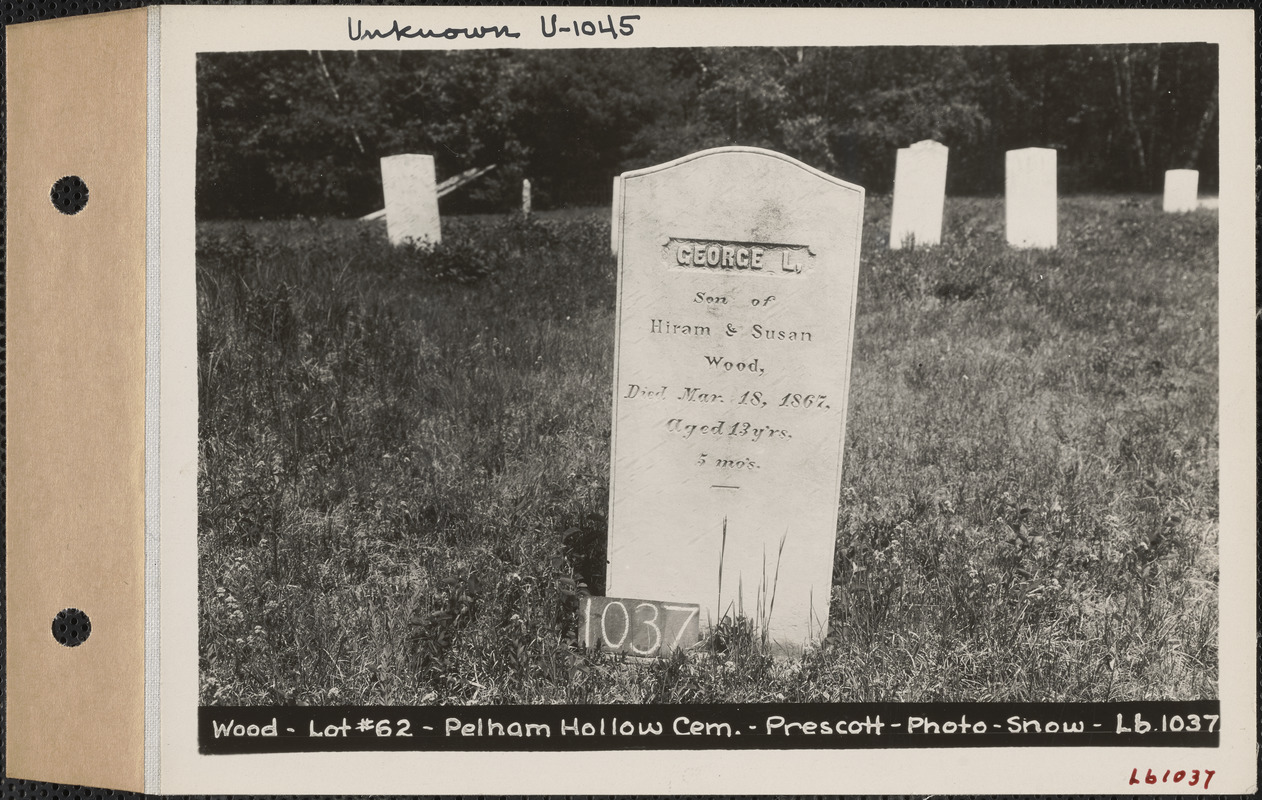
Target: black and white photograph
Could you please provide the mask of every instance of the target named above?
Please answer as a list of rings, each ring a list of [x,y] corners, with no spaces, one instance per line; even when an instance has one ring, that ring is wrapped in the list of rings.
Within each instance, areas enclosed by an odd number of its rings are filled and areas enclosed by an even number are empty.
[[[1256,14],[1243,9],[891,8],[220,3],[120,3],[124,8],[12,9],[4,40],[6,469],[4,757],[9,778],[163,796],[756,795],[1257,793],[1257,320]]]
[[[490,35],[480,49],[201,52],[196,57],[197,626],[200,706],[424,706],[1195,701],[1219,699],[1219,54],[1217,44],[1168,42],[1084,45],[499,49]],[[637,20],[596,14],[613,32]]]

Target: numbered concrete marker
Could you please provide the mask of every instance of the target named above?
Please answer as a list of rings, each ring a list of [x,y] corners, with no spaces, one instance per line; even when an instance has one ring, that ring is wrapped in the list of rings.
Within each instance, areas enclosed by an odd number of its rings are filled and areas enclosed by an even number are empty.
[[[1006,155],[1005,187],[1006,191],[1005,212],[1007,242],[1012,246],[1022,248],[1055,248],[1057,244],[1057,182],[1056,171],[1057,155],[1055,149],[1034,147],[1008,151]]]
[[[522,212],[524,216],[529,216],[532,211],[532,194],[531,183],[529,179],[523,179],[522,184],[522,196],[521,200],[522,208]]]
[[[1198,182],[1199,174],[1197,170],[1184,169],[1166,170],[1163,199],[1163,211],[1170,213],[1192,211],[1198,209]]]
[[[608,593],[700,605],[703,629],[738,611],[768,632],[771,640],[789,652],[826,635],[848,390],[864,191],[770,150],[734,147],[703,151],[666,164],[624,174],[621,211],[608,578]]]
[[[440,223],[433,157],[428,155],[404,154],[382,157],[381,163],[387,232],[391,243],[397,245],[407,242],[438,244],[441,240]]]
[[[897,150],[896,157],[894,192],[891,216],[890,249],[899,249],[905,246],[928,246],[940,244],[943,218],[947,164],[949,148],[935,141],[925,140]]]
[[[699,642],[700,633],[699,618],[701,609],[695,604],[677,604],[635,599],[603,597],[590,597],[583,600],[581,630],[584,646],[589,649],[603,649],[640,657],[665,657],[675,650],[686,649]]]

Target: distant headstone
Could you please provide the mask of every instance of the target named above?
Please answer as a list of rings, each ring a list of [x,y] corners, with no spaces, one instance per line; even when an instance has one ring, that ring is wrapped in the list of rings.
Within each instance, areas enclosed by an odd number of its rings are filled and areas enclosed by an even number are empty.
[[[1163,212],[1184,212],[1196,210],[1199,206],[1198,199],[1198,182],[1199,174],[1197,170],[1185,169],[1166,170],[1163,200]]]
[[[392,244],[398,245],[406,242],[438,244],[441,240],[440,222],[433,156],[428,155],[404,154],[381,158],[382,177],[388,237]]]
[[[622,176],[616,176],[613,180],[613,194],[611,228],[611,251],[614,255],[618,255],[618,243],[620,232],[620,227],[622,196]]]
[[[894,194],[891,216],[890,249],[899,249],[907,245],[924,246],[940,244],[942,227],[948,154],[949,148],[933,140],[924,140],[898,150],[896,156]]]
[[[522,197],[521,199],[523,216],[530,216],[532,209],[532,204],[531,183],[529,179],[523,179],[522,186]]]
[[[1005,167],[1005,211],[1007,242],[1014,247],[1027,248],[1055,248],[1057,244],[1057,178],[1056,174],[1057,154],[1053,148],[1030,148],[1007,151]]]
[[[703,151],[659,166],[623,173],[619,220],[622,248],[619,271],[607,588],[609,594],[700,606],[702,627],[743,613],[779,647],[792,651],[827,633],[854,321],[864,190],[774,152],[744,146]]]

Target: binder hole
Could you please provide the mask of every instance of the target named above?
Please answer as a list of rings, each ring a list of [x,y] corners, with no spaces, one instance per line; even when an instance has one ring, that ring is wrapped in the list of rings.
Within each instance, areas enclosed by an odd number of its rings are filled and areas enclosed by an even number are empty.
[[[54,183],[50,195],[54,207],[63,214],[72,215],[82,210],[87,204],[89,195],[88,188],[81,178],[72,175],[63,177]]]
[[[55,639],[64,646],[75,647],[86,641],[91,632],[91,625],[88,615],[82,611],[74,608],[68,608],[58,612],[53,621],[52,632]]]

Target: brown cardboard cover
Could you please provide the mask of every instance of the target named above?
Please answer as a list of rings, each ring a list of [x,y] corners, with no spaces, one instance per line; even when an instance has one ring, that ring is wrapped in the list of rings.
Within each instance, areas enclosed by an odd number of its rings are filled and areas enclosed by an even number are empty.
[[[8,157],[7,210],[7,765],[14,777],[142,791],[144,770],[144,433],[146,138],[146,9],[13,26],[7,29]],[[86,642],[74,649],[57,644],[50,630],[55,613],[70,606],[89,614],[93,631]],[[87,206],[73,217],[56,211],[49,198],[55,180],[78,174],[90,190]]]

